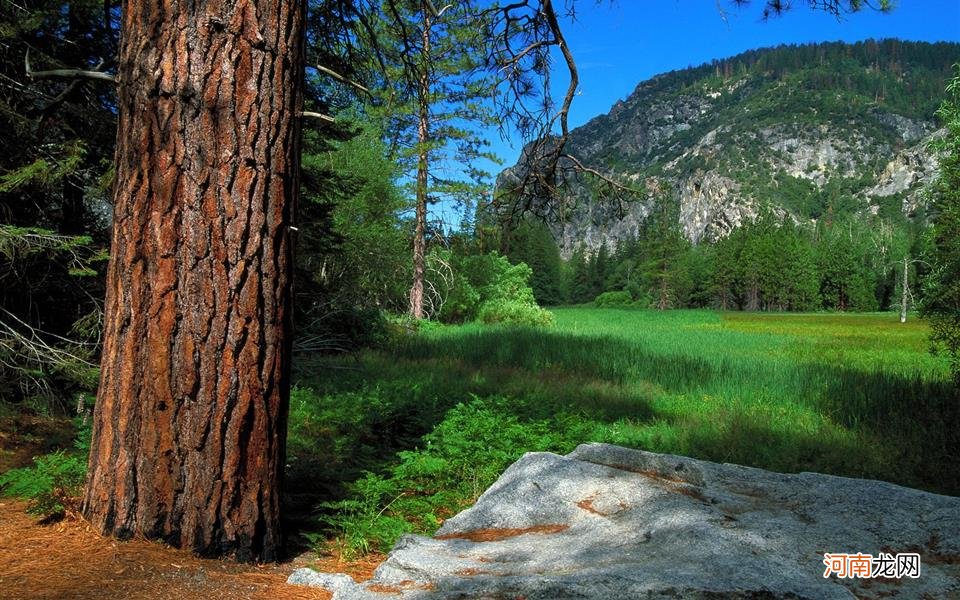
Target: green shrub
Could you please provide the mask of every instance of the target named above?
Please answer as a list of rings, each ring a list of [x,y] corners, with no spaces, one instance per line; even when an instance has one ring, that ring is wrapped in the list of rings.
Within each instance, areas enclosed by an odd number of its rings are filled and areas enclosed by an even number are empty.
[[[388,511],[395,500],[401,497],[402,492],[397,492],[397,481],[369,473],[351,485],[351,497],[340,501],[320,504],[319,509],[331,509],[331,513],[321,516],[320,521],[338,532],[335,543],[341,556],[347,560],[373,552],[387,552],[401,535],[412,531],[412,524],[406,519]],[[326,535],[313,533],[306,536],[311,543],[318,546],[327,543]],[[382,506],[384,497],[393,499]]]
[[[485,302],[479,311],[478,320],[486,324],[508,324],[515,325],[548,326],[553,324],[553,315],[548,311],[534,304],[508,300],[499,300]]]
[[[436,276],[430,280],[431,286],[443,300],[442,307],[436,316],[445,323],[460,323],[477,320],[486,323],[502,323],[536,325],[549,325],[552,321],[551,315],[538,306],[529,282],[532,275],[530,267],[523,263],[511,264],[509,260],[495,252],[475,255],[461,255],[445,249],[435,248],[428,257],[428,265]]]
[[[599,308],[606,307],[623,307],[633,305],[633,299],[631,295],[628,291],[609,291],[602,293],[595,298],[594,305]]]

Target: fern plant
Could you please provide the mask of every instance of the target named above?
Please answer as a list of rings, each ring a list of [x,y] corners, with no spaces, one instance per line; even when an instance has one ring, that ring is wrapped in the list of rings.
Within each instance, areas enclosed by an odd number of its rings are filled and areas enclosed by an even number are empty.
[[[52,453],[34,458],[31,466],[10,470],[0,476],[0,493],[5,496],[22,498],[28,500],[27,512],[44,517],[54,517],[78,508],[78,501],[86,474],[87,462],[86,458],[90,440],[90,424],[79,424],[78,431],[73,450],[59,450]]]

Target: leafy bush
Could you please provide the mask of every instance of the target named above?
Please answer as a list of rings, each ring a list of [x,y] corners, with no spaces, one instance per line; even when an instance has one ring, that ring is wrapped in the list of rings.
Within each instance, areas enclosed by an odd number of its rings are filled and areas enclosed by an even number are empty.
[[[485,323],[501,323],[535,325],[548,325],[552,323],[552,316],[537,305],[530,282],[532,271],[525,263],[511,264],[509,260],[495,252],[475,255],[461,255],[444,249],[434,248],[428,258],[428,265],[444,265],[444,270],[437,268],[432,269],[437,275],[430,283],[432,289],[436,290],[435,308],[439,319],[444,322],[455,323],[478,320]]]
[[[30,500],[27,511],[38,515],[49,516],[61,514],[68,508],[74,508],[85,479],[87,463],[84,456],[57,451],[51,454],[34,458],[34,466],[11,470],[0,476],[0,487],[6,496],[18,497]]]
[[[508,300],[504,301],[489,301],[483,304],[478,315],[478,320],[483,323],[490,324],[506,324],[517,325],[548,326],[553,324],[553,315],[548,311],[534,304],[525,303],[516,301]]]
[[[333,510],[330,514],[321,516],[320,520],[337,531],[338,536],[335,542],[340,555],[347,560],[373,552],[386,552],[402,534],[412,532],[412,525],[407,519],[387,512],[391,507],[392,501],[381,507],[384,498],[399,499],[402,495],[397,493],[397,481],[369,473],[351,485],[351,497],[340,501],[320,504],[319,508]],[[305,536],[313,545],[320,545],[327,542],[325,534],[310,533]]]
[[[633,305],[633,299],[631,295],[628,291],[610,291],[602,293],[595,298],[594,305],[599,308],[606,307],[621,307]]]

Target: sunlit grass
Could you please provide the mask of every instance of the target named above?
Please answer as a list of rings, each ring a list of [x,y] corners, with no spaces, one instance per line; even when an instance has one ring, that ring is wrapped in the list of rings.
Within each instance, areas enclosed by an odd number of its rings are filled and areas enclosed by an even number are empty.
[[[323,358],[301,366],[301,385],[309,386],[329,402],[329,420],[337,420],[336,403],[376,394],[378,415],[394,415],[372,429],[364,443],[365,469],[390,462],[393,451],[417,445],[418,436],[431,431],[450,407],[475,397],[507,397],[510,412],[521,420],[572,419],[578,424],[576,442],[597,441],[785,471],[815,471],[850,476],[877,478],[947,493],[960,494],[960,475],[955,468],[958,413],[945,362],[927,352],[925,324],[915,320],[901,325],[896,315],[776,315],[698,311],[659,311],[577,308],[555,309],[556,325],[548,329],[495,328],[472,325],[438,328],[397,340],[390,347],[351,358]]]

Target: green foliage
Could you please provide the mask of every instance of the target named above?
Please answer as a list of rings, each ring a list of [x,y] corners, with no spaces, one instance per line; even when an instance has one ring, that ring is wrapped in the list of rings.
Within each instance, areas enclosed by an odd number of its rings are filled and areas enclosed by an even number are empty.
[[[6,306],[0,301],[0,400],[41,401],[49,406],[71,392],[93,390],[99,375],[94,359],[96,346],[84,340],[99,340],[99,307],[86,314],[77,314],[82,305],[57,309],[73,315],[74,323],[58,323],[52,316],[54,331],[42,330],[31,324],[36,318],[18,316],[20,304],[34,293],[39,295],[38,301],[52,308],[62,299],[49,298],[49,287],[68,287],[72,284],[82,289],[83,283],[73,283],[76,278],[93,278],[98,274],[95,269],[107,258],[105,251],[86,235],[64,235],[48,229],[0,224],[0,279],[17,288],[24,295],[10,298]],[[34,285],[37,270],[55,274],[53,283],[43,278]]]
[[[944,351],[950,360],[955,382],[960,386],[960,64],[956,76],[947,87],[947,97],[937,113],[946,126],[946,134],[936,147],[940,154],[940,174],[934,189],[934,224],[932,237],[933,247],[929,257],[933,267],[927,283],[925,298],[922,305],[922,313],[931,321],[931,339],[935,349]]]
[[[349,499],[322,504],[320,508],[331,511],[321,516],[321,521],[334,530],[338,549],[347,557],[372,551],[387,552],[401,535],[408,532],[431,533],[448,517],[468,506],[497,478],[506,467],[528,451],[570,451],[575,442],[569,438],[571,431],[545,420],[521,421],[509,411],[509,400],[500,397],[474,398],[451,408],[431,432],[423,437],[419,448],[398,453],[397,462],[382,474],[367,473],[349,487]]]
[[[690,246],[680,230],[678,218],[678,206],[666,198],[661,198],[657,200],[652,213],[644,223],[639,236],[641,267],[647,291],[653,297],[653,306],[661,310],[685,305],[687,293],[692,284],[689,273],[684,267],[681,257],[689,252]]]
[[[877,272],[870,268],[869,259],[872,255],[872,250],[868,245],[870,240],[866,233],[866,226],[862,222],[851,219],[844,222],[831,224],[821,228],[821,240],[816,249],[820,278],[820,291],[824,307],[839,310],[870,311],[879,309],[875,295]]]
[[[331,148],[324,150],[322,141],[312,136],[303,160],[304,175],[310,178],[305,197],[313,217],[303,224],[299,249],[303,267],[315,282],[322,286],[327,297],[335,296],[337,305],[372,306],[399,309],[403,307],[409,271],[405,258],[408,241],[399,219],[400,213],[408,207],[397,182],[400,172],[381,137],[383,133],[372,125],[361,121],[346,122],[356,128],[349,139],[330,143]]]
[[[91,0],[71,2],[42,0],[5,6],[0,12],[0,42],[6,50],[0,58],[0,76],[15,93],[0,95],[0,139],[6,143],[0,157],[0,401],[45,410],[59,410],[76,392],[90,390],[96,379],[95,358],[100,333],[80,339],[72,330],[75,322],[99,313],[104,292],[100,273],[109,241],[109,189],[102,180],[114,155],[116,100],[113,87],[58,79],[30,79],[24,70],[24,56],[29,49],[32,66],[38,70],[65,68],[93,68],[100,61],[116,55],[117,29],[105,22],[105,14],[118,19],[119,7],[110,8]]]
[[[32,467],[13,469],[0,476],[0,487],[5,495],[30,500],[27,511],[32,514],[48,516],[62,513],[67,507],[72,506],[84,483],[87,465],[85,457],[58,451],[35,459]]]
[[[612,255],[602,246],[592,256],[579,247],[564,267],[572,302],[582,303],[600,298],[605,304],[620,296],[606,296],[605,292],[627,292],[636,305],[660,308],[709,308],[798,312],[814,310],[871,311],[894,305],[897,280],[893,265],[921,243],[922,226],[910,228],[878,216],[849,216],[822,219],[816,228],[794,224],[789,217],[764,210],[755,222],[747,222],[716,242],[703,241],[694,247],[683,238],[674,207],[665,199],[643,225],[636,240],[621,240]],[[602,292],[588,297],[597,288]],[[915,277],[925,276],[925,272],[918,272]]]
[[[567,271],[569,295],[570,301],[577,304],[587,302],[597,295],[592,292],[594,291],[585,250],[579,245],[574,251],[572,256],[569,262]]]
[[[513,263],[526,263],[532,270],[530,282],[537,303],[541,305],[561,305],[566,299],[563,281],[562,264],[559,249],[548,227],[541,222],[528,219],[522,221],[511,234],[506,255]]]
[[[634,301],[631,295],[628,291],[609,291],[598,295],[594,300],[594,305],[599,308],[608,307],[625,307],[633,305]]]
[[[400,214],[407,206],[397,182],[399,168],[389,157],[379,129],[368,123],[359,126],[357,121],[344,120],[346,140],[330,141],[309,132],[305,137],[305,151],[303,158],[304,199],[300,204],[300,220],[296,258],[297,288],[298,351],[341,351],[382,342],[385,334],[384,310],[401,311],[405,305],[410,269],[407,257],[408,240],[400,222]]]
[[[780,224],[771,214],[765,214],[760,219],[737,230],[717,244],[713,276],[713,286],[721,307],[727,309],[738,307],[748,310],[804,311],[817,308],[819,298],[819,277],[812,240],[801,229],[790,224]]]
[[[21,270],[33,259],[61,263],[70,276],[90,276],[98,274],[94,266],[105,261],[108,257],[104,249],[95,246],[92,237],[85,235],[62,235],[50,230],[36,227],[22,227],[0,224],[0,277],[10,277],[14,271]]]
[[[608,309],[558,308],[555,328],[491,328],[473,324],[439,327],[397,339],[389,349],[364,351],[357,359],[326,357],[302,371],[318,392],[295,391],[291,415],[291,462],[293,479],[341,478],[343,503],[326,504],[320,515],[347,552],[384,549],[403,531],[430,533],[442,521],[469,504],[509,463],[526,451],[565,452],[579,443],[603,442],[790,472],[811,471],[880,479],[954,495],[960,487],[952,458],[960,449],[955,423],[959,416],[945,359],[927,353],[927,326],[917,319],[901,325],[895,315],[783,315],[697,311],[620,311],[613,320]],[[315,457],[310,469],[304,468],[307,456]]]
[[[525,263],[513,264],[505,257],[495,252],[484,254],[465,254],[435,247],[428,257],[428,264],[440,265],[430,270],[438,275],[428,278],[439,299],[436,303],[442,305],[437,315],[441,321],[454,323],[478,320],[485,323],[548,325],[552,322],[551,314],[538,306],[529,283],[532,271]]]
[[[34,458],[32,466],[10,470],[0,476],[0,490],[4,496],[23,498],[29,501],[27,511],[32,514],[48,517],[61,515],[66,509],[77,509],[77,501],[85,481],[90,440],[90,425],[78,423],[78,434],[72,450],[59,450],[52,453]]]
[[[72,174],[82,166],[86,152],[82,141],[76,140],[70,143],[64,144],[62,148],[62,155],[54,162],[44,158],[40,158],[27,165],[0,175],[0,194],[12,192],[28,187],[50,188],[56,184],[62,184],[63,179]]]
[[[535,304],[525,301],[497,299],[483,303],[478,314],[478,321],[487,324],[524,325],[535,326],[547,326],[552,325],[554,321],[551,313]]]

